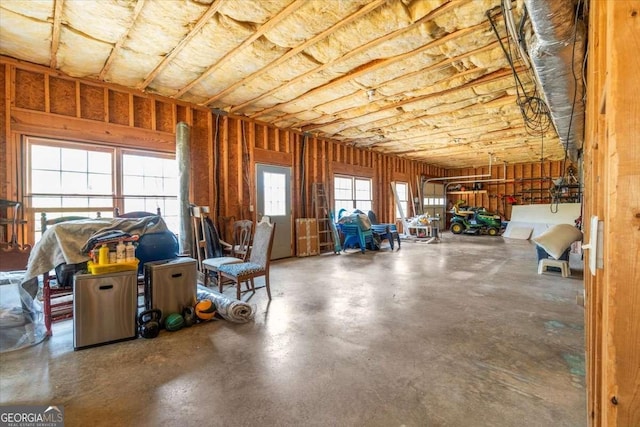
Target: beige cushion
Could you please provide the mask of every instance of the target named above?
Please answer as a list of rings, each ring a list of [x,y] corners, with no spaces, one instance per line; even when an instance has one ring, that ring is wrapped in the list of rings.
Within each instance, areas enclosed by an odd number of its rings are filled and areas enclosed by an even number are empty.
[[[583,236],[581,231],[574,226],[567,224],[558,224],[551,227],[543,233],[532,239],[536,244],[542,248],[555,259],[559,259],[568,247],[569,248],[573,242],[582,240]]]
[[[244,260],[234,257],[218,257],[216,258],[211,258],[203,260],[203,265],[207,268],[211,270],[217,270],[222,265],[240,263]]]

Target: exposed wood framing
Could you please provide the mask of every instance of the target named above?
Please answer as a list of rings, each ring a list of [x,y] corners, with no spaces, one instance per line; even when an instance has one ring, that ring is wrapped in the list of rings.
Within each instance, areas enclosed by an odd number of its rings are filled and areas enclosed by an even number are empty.
[[[591,426],[640,426],[640,287],[640,259],[634,255],[640,253],[640,152],[637,142],[640,126],[637,101],[640,96],[640,85],[634,71],[640,66],[638,36],[640,32],[640,0],[611,2],[591,1],[589,37],[589,57],[586,140],[585,149],[585,183],[588,196],[585,200],[586,240],[594,233],[588,225],[592,215],[597,215],[604,223],[604,267],[591,276],[585,266],[588,415]]]
[[[104,80],[106,75],[110,68],[114,59],[116,58],[126,40],[128,35],[135,26],[135,23],[144,5],[146,0],[137,0],[136,6],[134,8],[131,19],[132,23],[127,29],[127,30],[118,40],[112,49],[110,54],[105,63],[98,77],[100,80]]]
[[[475,26],[463,29],[424,45],[412,51],[382,60],[377,61],[367,66],[362,67],[351,73],[332,80],[325,84],[317,87],[297,97],[285,102],[266,108],[258,113],[251,116],[253,118],[258,118],[281,108],[307,96],[314,96],[334,87],[344,84],[360,76],[388,66],[393,63],[405,60],[409,57],[414,56],[428,50],[478,30],[485,28],[488,24],[482,23]],[[296,78],[302,79],[318,72],[314,69]],[[240,110],[241,106],[230,109],[233,112]],[[352,56],[357,49],[344,56]],[[421,20],[412,25],[415,25],[422,22]],[[320,67],[327,68],[326,64]],[[387,36],[384,36],[385,41]],[[248,102],[254,102],[253,100]]]
[[[402,81],[406,79],[412,79],[432,70],[440,68],[452,63],[466,58],[472,55],[482,53],[497,47],[497,42],[495,42],[486,46],[465,54],[450,58],[428,67],[390,80],[386,80],[384,84],[394,84]],[[326,114],[313,120],[317,122],[327,122],[334,116],[332,114]],[[296,117],[298,113],[289,113],[278,117],[278,120],[288,120]],[[307,120],[308,121],[297,122],[293,124],[293,127],[300,128],[304,127],[310,124],[313,121]],[[346,100],[355,95],[353,93],[329,101],[332,102],[339,100]],[[347,113],[354,110],[356,108],[348,108],[346,109],[337,111],[333,114],[339,114]],[[466,73],[478,72],[479,68],[475,68],[456,75],[456,77],[462,76]],[[379,98],[377,101],[383,101],[393,96]],[[319,104],[315,107],[320,108],[325,104]]]
[[[198,83],[208,76],[221,66],[226,61],[240,51],[252,43],[264,34],[273,28],[284,19],[301,7],[303,6],[306,0],[295,0],[271,19],[259,27],[255,32],[236,48],[228,52],[214,64],[206,70],[201,75],[175,94],[175,97],[178,98],[187,92]]]
[[[229,94],[239,87],[246,84],[256,78],[285,62],[294,56],[302,52],[308,47],[328,37],[340,28],[356,20],[385,3],[388,0],[374,0],[356,12],[327,29],[297,46],[266,66],[255,72],[247,76],[205,101],[204,104],[207,105]]]
[[[285,85],[291,85],[303,80],[314,74],[318,73],[337,64],[362,53],[386,41],[405,33],[427,21],[447,12],[455,6],[453,3],[447,3],[428,14],[419,20],[405,27],[387,34],[384,36],[364,44],[333,61],[328,62],[294,78],[288,81]],[[258,102],[263,99],[272,96],[277,92],[282,89],[283,84],[255,98],[240,104],[230,109],[231,112],[237,112],[249,105]],[[260,117],[278,107],[276,105],[251,116],[253,118]],[[460,0],[466,2],[471,0]],[[462,3],[457,3],[458,6]],[[410,55],[414,54],[411,51]]]
[[[224,0],[214,0],[206,12],[199,18],[197,22],[191,30],[172,50],[169,54],[165,56],[162,60],[145,78],[143,82],[138,85],[138,89],[142,90],[146,88],[155,78],[177,55],[200,31],[203,26],[207,24],[212,16],[218,11]]]
[[[59,46],[60,39],[61,25],[62,11],[64,3],[64,0],[54,0],[54,11],[52,35],[51,44],[51,50],[50,69],[57,69],[57,54]]]

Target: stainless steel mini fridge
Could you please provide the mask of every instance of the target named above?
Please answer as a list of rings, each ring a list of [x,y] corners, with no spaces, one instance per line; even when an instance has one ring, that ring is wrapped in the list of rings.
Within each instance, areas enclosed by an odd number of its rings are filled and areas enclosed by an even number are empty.
[[[136,338],[137,296],[137,270],[97,275],[85,274],[75,274],[74,279],[73,316],[74,349],[76,349]]]
[[[195,259],[187,257],[180,257],[172,259],[144,263],[145,285],[145,309],[160,309],[162,312],[161,325],[167,315],[174,313],[181,313],[186,306],[194,306],[196,301],[197,283],[197,263]]]

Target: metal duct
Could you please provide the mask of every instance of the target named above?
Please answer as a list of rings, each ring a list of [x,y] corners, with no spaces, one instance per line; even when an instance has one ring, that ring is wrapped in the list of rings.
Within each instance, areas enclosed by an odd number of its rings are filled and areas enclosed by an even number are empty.
[[[193,254],[193,238],[190,223],[189,185],[190,177],[190,132],[189,125],[184,122],[178,122],[176,128],[176,156],[178,168],[178,192],[179,218],[179,248],[181,254]]]
[[[582,147],[584,138],[584,115],[582,69],[585,52],[585,29],[582,21],[577,21],[577,27],[573,27],[576,20],[574,2],[553,0],[524,0],[530,18],[534,33],[527,42],[529,54],[539,85],[551,114],[552,121],[562,143],[568,148],[569,156],[574,162],[577,158],[578,150]]]

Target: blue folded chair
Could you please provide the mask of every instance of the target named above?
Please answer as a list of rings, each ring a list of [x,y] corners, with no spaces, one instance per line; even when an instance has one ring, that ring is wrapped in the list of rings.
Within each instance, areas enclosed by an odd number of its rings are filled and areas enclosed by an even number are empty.
[[[343,251],[349,246],[353,244],[357,244],[361,250],[362,253],[364,253],[367,247],[367,243],[371,243],[371,247],[375,247],[375,243],[372,230],[362,230],[358,224],[339,224],[339,228],[344,235],[345,236],[343,248]]]
[[[381,224],[378,221],[376,216],[374,212],[370,210],[367,215],[371,223],[371,228],[374,232],[380,236],[381,240],[388,240],[392,251],[394,248],[394,239],[396,239],[398,243],[398,249],[402,248],[401,247],[401,242],[399,234],[396,225],[391,223]]]

